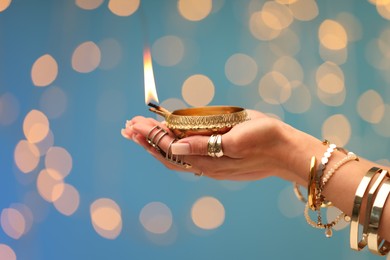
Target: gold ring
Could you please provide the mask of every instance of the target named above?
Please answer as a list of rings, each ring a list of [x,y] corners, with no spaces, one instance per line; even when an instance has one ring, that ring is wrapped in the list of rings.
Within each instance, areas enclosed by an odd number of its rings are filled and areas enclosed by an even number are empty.
[[[219,135],[211,135],[208,141],[207,149],[208,153],[209,156],[214,157],[221,157],[224,155],[222,147],[222,136],[218,134]]]
[[[147,142],[158,151],[161,151],[160,147],[158,145],[161,140],[164,136],[168,134],[168,132],[164,130],[164,129],[157,125],[150,130],[146,138]],[[156,131],[154,132],[154,130],[158,130]],[[153,131],[154,133],[152,136]]]
[[[188,169],[192,167],[192,165],[183,161],[181,156],[180,155],[176,155],[172,154],[171,149],[172,144],[177,141],[177,139],[173,139],[170,143],[168,147],[168,149],[166,153],[164,154],[162,153],[166,160],[175,165]]]

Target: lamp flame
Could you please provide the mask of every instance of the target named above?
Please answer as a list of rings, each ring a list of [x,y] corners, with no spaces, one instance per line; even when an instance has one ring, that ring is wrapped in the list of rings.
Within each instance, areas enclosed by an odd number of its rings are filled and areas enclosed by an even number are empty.
[[[150,50],[148,47],[145,47],[144,52],[144,78],[145,98],[145,103],[147,104],[151,102],[153,100],[157,102],[158,104],[158,99],[154,77],[152,65],[152,60]]]

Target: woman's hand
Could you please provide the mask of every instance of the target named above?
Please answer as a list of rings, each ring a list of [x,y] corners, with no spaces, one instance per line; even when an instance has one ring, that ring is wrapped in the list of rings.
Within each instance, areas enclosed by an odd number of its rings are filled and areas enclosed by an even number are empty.
[[[282,122],[257,111],[247,110],[251,119],[235,126],[228,132],[222,136],[222,147],[224,156],[217,158],[208,156],[207,148],[209,136],[193,136],[181,139],[171,145],[172,154],[181,155],[181,160],[191,165],[191,168],[186,168],[175,165],[168,161],[154,148],[145,140],[153,127],[158,125],[167,131],[170,134],[160,140],[159,147],[166,153],[170,144],[174,138],[173,134],[169,132],[165,125],[153,119],[138,116],[129,121],[122,133],[126,138],[131,139],[142,146],[167,167],[173,170],[192,172],[198,174],[203,174],[211,178],[217,179],[234,180],[256,180],[271,176],[277,176],[286,179],[293,180],[294,169],[289,168],[294,164],[288,160],[293,157],[289,155],[289,150],[293,144],[290,141],[292,135],[297,135],[298,131]]]

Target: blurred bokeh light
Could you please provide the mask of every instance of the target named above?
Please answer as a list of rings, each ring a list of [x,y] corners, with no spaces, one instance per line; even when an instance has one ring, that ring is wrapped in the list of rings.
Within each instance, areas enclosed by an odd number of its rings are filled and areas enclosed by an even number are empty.
[[[390,142],[390,25],[390,0],[344,1],[285,0],[172,0],[166,1],[144,0],[126,0],[22,1],[0,0],[0,162],[0,260],[35,259],[300,259],[312,255],[319,259],[378,259],[365,252],[354,253],[348,246],[348,222],[340,221],[331,240],[324,240],[322,232],[309,228],[303,217],[303,204],[295,198],[290,182],[270,178],[257,182],[217,181],[167,169],[140,147],[122,138],[120,130],[129,118],[139,115],[165,120],[149,112],[144,101],[143,49],[150,54],[148,62],[162,106],[171,111],[187,107],[214,105],[236,105],[257,110],[287,123],[320,139],[327,139],[373,161],[389,166]],[[337,208],[329,208],[323,216],[330,220],[341,214]],[[271,242],[270,237],[277,237],[277,243]]]

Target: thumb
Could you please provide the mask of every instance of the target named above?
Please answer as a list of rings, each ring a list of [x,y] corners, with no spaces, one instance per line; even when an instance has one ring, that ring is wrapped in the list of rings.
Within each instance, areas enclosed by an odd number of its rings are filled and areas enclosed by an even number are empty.
[[[178,141],[172,144],[171,149],[172,154],[179,155],[208,155],[208,141],[209,137],[207,136],[203,136],[197,135],[199,136],[192,136],[185,138],[181,139]]]

